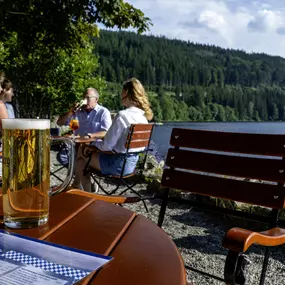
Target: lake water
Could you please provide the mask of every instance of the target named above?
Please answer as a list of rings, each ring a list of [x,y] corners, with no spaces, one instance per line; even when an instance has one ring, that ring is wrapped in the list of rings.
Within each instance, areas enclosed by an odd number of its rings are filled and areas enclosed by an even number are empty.
[[[155,125],[154,130],[152,136],[152,140],[155,144],[155,148],[159,156],[165,157],[169,147],[169,143],[172,129],[175,127],[182,128],[196,129],[207,130],[212,130],[230,132],[236,132],[259,133],[285,134],[285,122],[215,122],[211,123],[201,122],[203,123],[195,122],[169,122],[162,125]]]

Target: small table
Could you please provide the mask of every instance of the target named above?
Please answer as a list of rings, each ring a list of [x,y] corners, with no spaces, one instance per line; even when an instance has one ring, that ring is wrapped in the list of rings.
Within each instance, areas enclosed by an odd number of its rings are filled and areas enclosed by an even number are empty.
[[[172,240],[168,237],[166,233],[149,220],[127,209],[112,204],[86,197],[69,193],[63,193],[56,196],[51,197],[49,222],[45,225],[40,227],[31,229],[13,230],[0,225],[0,229],[3,229],[20,234],[79,249],[112,256],[114,259],[107,265],[82,281],[78,284],[111,285],[186,285],[186,275],[183,262],[181,256]],[[2,200],[0,195],[0,216],[2,213]]]

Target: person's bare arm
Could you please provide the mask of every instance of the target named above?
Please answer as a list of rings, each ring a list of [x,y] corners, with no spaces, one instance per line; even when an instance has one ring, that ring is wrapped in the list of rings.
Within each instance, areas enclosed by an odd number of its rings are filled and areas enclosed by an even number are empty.
[[[57,123],[60,126],[65,125],[66,122],[69,118],[70,117],[77,111],[79,104],[80,103],[77,103],[73,105],[69,110],[69,111],[62,115],[58,118]]]
[[[99,131],[101,132],[91,133],[90,134],[91,138],[98,139],[99,138],[103,138],[106,134],[108,132],[104,131]]]
[[[62,115],[58,118],[57,123],[59,126],[65,125],[65,124],[69,117],[73,115],[73,109],[70,109],[68,112]]]
[[[2,131],[2,119],[6,119],[8,118],[8,114],[5,104],[2,102],[0,102],[0,127]]]
[[[76,136],[75,138],[79,139],[77,140],[78,142],[82,140],[82,139],[87,141],[91,141],[92,143],[92,140],[101,139],[103,139],[107,132],[105,131],[100,131],[102,132],[90,133],[86,134],[83,136]]]

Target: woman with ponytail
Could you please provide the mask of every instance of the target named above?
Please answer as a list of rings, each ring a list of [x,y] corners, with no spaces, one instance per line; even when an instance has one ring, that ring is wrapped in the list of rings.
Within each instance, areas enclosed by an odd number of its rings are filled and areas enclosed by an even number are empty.
[[[120,175],[123,166],[124,158],[122,154],[126,152],[125,143],[127,139],[129,128],[131,124],[145,124],[153,118],[153,114],[146,94],[143,86],[140,81],[135,78],[132,78],[124,82],[121,94],[121,100],[122,104],[126,109],[118,112],[110,128],[107,132],[103,140],[92,143],[101,151],[115,151],[115,154],[108,154],[100,152],[93,152],[91,160],[89,165],[99,171],[106,175]],[[82,175],[86,164],[86,158],[81,154],[76,161],[76,175],[80,181],[85,191],[91,192],[90,175]],[[131,174],[135,168],[139,157],[138,154],[128,154],[126,164],[124,170],[124,175]],[[88,150],[88,146],[84,151]]]

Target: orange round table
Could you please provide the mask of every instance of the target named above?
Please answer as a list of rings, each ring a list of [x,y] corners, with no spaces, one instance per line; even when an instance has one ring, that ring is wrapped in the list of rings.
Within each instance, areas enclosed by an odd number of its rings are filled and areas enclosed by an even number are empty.
[[[0,228],[20,234],[79,249],[112,256],[114,259],[104,267],[82,280],[79,284],[110,285],[186,285],[186,275],[183,262],[181,256],[172,240],[168,237],[166,233],[149,220],[129,210],[116,205],[71,193],[63,193],[56,196],[51,197],[49,222],[45,225],[37,228],[29,229],[13,230],[5,227],[1,223]],[[0,195],[0,216],[2,213],[2,200]]]

